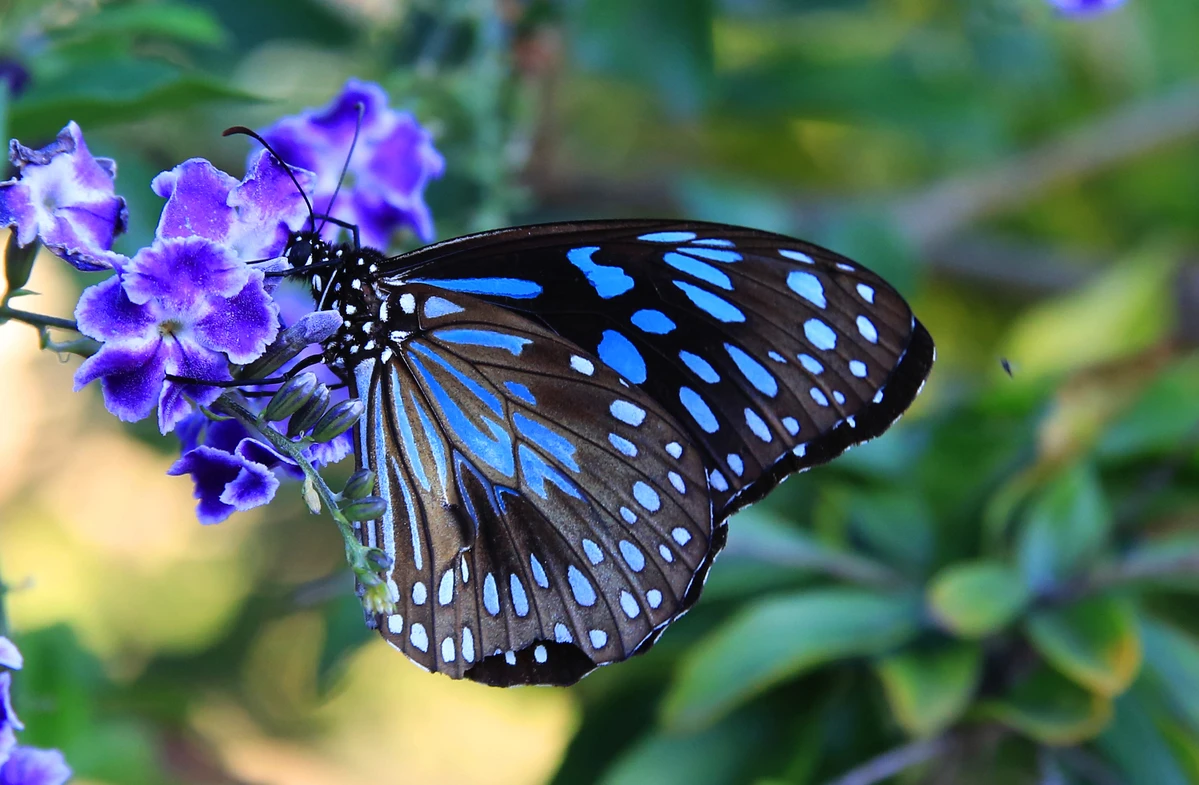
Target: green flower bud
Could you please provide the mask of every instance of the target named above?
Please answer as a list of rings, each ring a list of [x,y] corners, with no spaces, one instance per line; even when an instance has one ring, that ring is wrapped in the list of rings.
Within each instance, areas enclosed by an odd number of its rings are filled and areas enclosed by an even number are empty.
[[[290,419],[287,430],[287,437],[293,438],[310,430],[320,419],[327,409],[330,395],[328,388],[321,383],[316,388],[308,400]]]
[[[360,500],[349,503],[340,509],[349,521],[366,521],[380,518],[386,509],[387,504],[385,500],[376,496],[369,496]]]
[[[317,377],[312,372],[305,372],[295,376],[282,385],[270,400],[263,413],[263,417],[269,421],[276,421],[284,419],[294,414],[310,401],[319,384]]]
[[[362,605],[367,612],[373,614],[389,614],[394,612],[399,599],[398,591],[394,583],[372,576],[375,580],[367,586],[367,581],[360,577],[360,581],[363,585],[363,593],[361,599]]]
[[[42,244],[36,240],[23,247],[17,243],[17,231],[12,231],[9,236],[5,252],[5,268],[7,291],[11,293],[21,290],[29,280],[34,262]]]
[[[381,572],[390,569],[394,564],[394,560],[380,549],[376,548],[372,548],[367,551],[366,558],[367,563],[373,568]]]
[[[348,480],[341,494],[343,498],[351,500],[358,500],[373,493],[375,486],[376,477],[374,472],[368,469],[362,469],[355,472]]]
[[[318,442],[327,442],[347,431],[358,421],[365,409],[361,401],[355,399],[340,402],[330,408],[322,417],[313,429],[312,438]]]

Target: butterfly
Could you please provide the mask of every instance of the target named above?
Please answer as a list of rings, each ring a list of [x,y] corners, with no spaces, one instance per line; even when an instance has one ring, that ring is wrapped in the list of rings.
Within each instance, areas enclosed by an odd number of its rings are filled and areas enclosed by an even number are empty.
[[[907,409],[923,385],[935,358],[934,342],[900,295],[873,272],[826,249],[782,235],[719,224],[668,220],[609,220],[523,226],[461,237],[390,258],[373,249],[321,241],[315,232],[294,235],[286,253],[296,267],[306,268],[319,307],[340,311],[343,326],[325,345],[324,359],[367,409],[354,434],[358,466],[373,470],[387,509],[379,519],[358,524],[362,543],[382,549],[394,562],[387,574],[400,598],[395,612],[367,618],[388,642],[426,670],[494,685],[569,685],[595,669],[647,651],[669,625],[696,603],[713,561],[725,543],[728,516],[765,495],[787,476],[828,461],[853,445],[880,435]]]

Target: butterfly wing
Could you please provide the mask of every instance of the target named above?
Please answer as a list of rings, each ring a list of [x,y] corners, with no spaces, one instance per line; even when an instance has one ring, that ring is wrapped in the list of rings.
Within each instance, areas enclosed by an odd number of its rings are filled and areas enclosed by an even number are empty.
[[[363,542],[383,549],[395,562],[389,573],[401,599],[395,613],[372,619],[387,640],[426,669],[497,685],[572,683],[597,666],[625,659],[651,645],[661,630],[694,602],[725,532],[715,531],[702,456],[670,413],[587,352],[517,313],[464,295],[412,284],[379,287],[393,314],[404,307],[412,332],[394,334],[391,349],[356,366],[352,386],[368,408],[357,431],[359,463],[377,472],[379,493],[389,502],[384,517],[361,526]]]
[[[786,475],[829,460],[850,446],[879,435],[906,410],[925,381],[935,355],[933,341],[898,292],[869,270],[824,248],[780,235],[717,224],[665,221],[606,221],[529,226],[489,232],[448,241],[391,260],[379,274],[391,282],[415,281],[478,297],[528,315],[564,338],[590,352],[657,401],[687,429],[706,463],[717,521],[763,496]]]

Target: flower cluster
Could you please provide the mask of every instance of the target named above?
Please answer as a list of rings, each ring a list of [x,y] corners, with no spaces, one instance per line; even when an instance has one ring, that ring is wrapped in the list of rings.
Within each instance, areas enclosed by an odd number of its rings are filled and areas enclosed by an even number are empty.
[[[73,774],[59,751],[41,749],[17,744],[16,732],[24,729],[24,725],[13,709],[10,697],[13,671],[19,671],[23,666],[23,658],[16,646],[6,637],[0,636],[0,681],[0,782],[4,785],[64,785]]]
[[[254,386],[264,367],[292,377],[291,365],[321,351],[319,345],[341,326],[337,313],[316,313],[308,292],[270,275],[288,269],[283,253],[290,236],[334,216],[323,231],[356,224],[363,242],[382,247],[403,227],[425,240],[432,238],[432,220],[423,196],[426,183],[442,174],[444,164],[429,135],[410,114],[388,108],[385,94],[377,85],[351,80],[329,106],[282,119],[262,132],[275,154],[262,149],[251,154],[241,181],[202,159],[191,159],[152,179],[152,191],[166,200],[152,244],[128,256],[112,251],[114,238],[127,227],[126,202],[114,192],[115,162],[91,156],[78,125],[70,123],[49,146],[35,150],[12,141],[10,157],[19,174],[0,186],[0,228],[12,226],[17,246],[43,245],[82,271],[109,271],[111,276],[84,291],[76,309],[77,330],[100,345],[76,371],[76,390],[98,381],[108,411],[125,421],[141,420],[156,411],[159,431],[178,435],[183,453],[169,473],[190,475],[195,482],[199,520],[209,524],[272,500],[281,477],[302,477],[301,467],[272,444],[266,431],[220,417],[220,402],[232,388],[242,410],[258,415],[257,426],[275,420],[314,468],[343,459],[353,448],[348,430],[362,407],[346,400],[328,369],[317,368],[303,405],[281,417],[265,418],[253,395],[271,395],[271,388]]]

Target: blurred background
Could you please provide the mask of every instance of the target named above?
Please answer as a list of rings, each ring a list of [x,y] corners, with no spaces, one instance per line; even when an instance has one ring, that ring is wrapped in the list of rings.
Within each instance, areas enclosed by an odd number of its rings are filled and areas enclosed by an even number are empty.
[[[999,783],[1168,785],[1199,782],[1199,133],[1199,5],[1192,0],[1132,0],[1110,14],[1074,18],[1038,0],[218,0],[188,2],[0,0],[0,71],[28,74],[0,121],[9,136],[38,147],[74,118],[96,154],[117,158],[132,222],[118,249],[130,253],[150,241],[161,205],[148,180],[194,155],[240,176],[248,146],[219,132],[326,103],[350,75],[378,81],[435,133],[448,170],[428,191],[440,238],[522,222],[582,217],[687,216],[797,234],[860,260],[895,283],[938,341],[938,363],[918,403],[889,434],[787,484],[731,522],[731,538],[700,603],[645,657],[598,672],[574,688],[498,690],[424,674],[363,629],[334,525],[305,511],[292,487],[271,506],[204,529],[195,521],[190,481],[164,475],[179,448],[147,423],[125,428],[103,410],[97,391],[70,392],[76,362],[38,351],[35,331],[11,322],[0,333],[0,552],[9,624],[28,664],[15,683],[24,743],[62,748],[80,783],[144,784],[549,783]],[[66,316],[88,277],[47,256],[37,264],[26,307]]]

